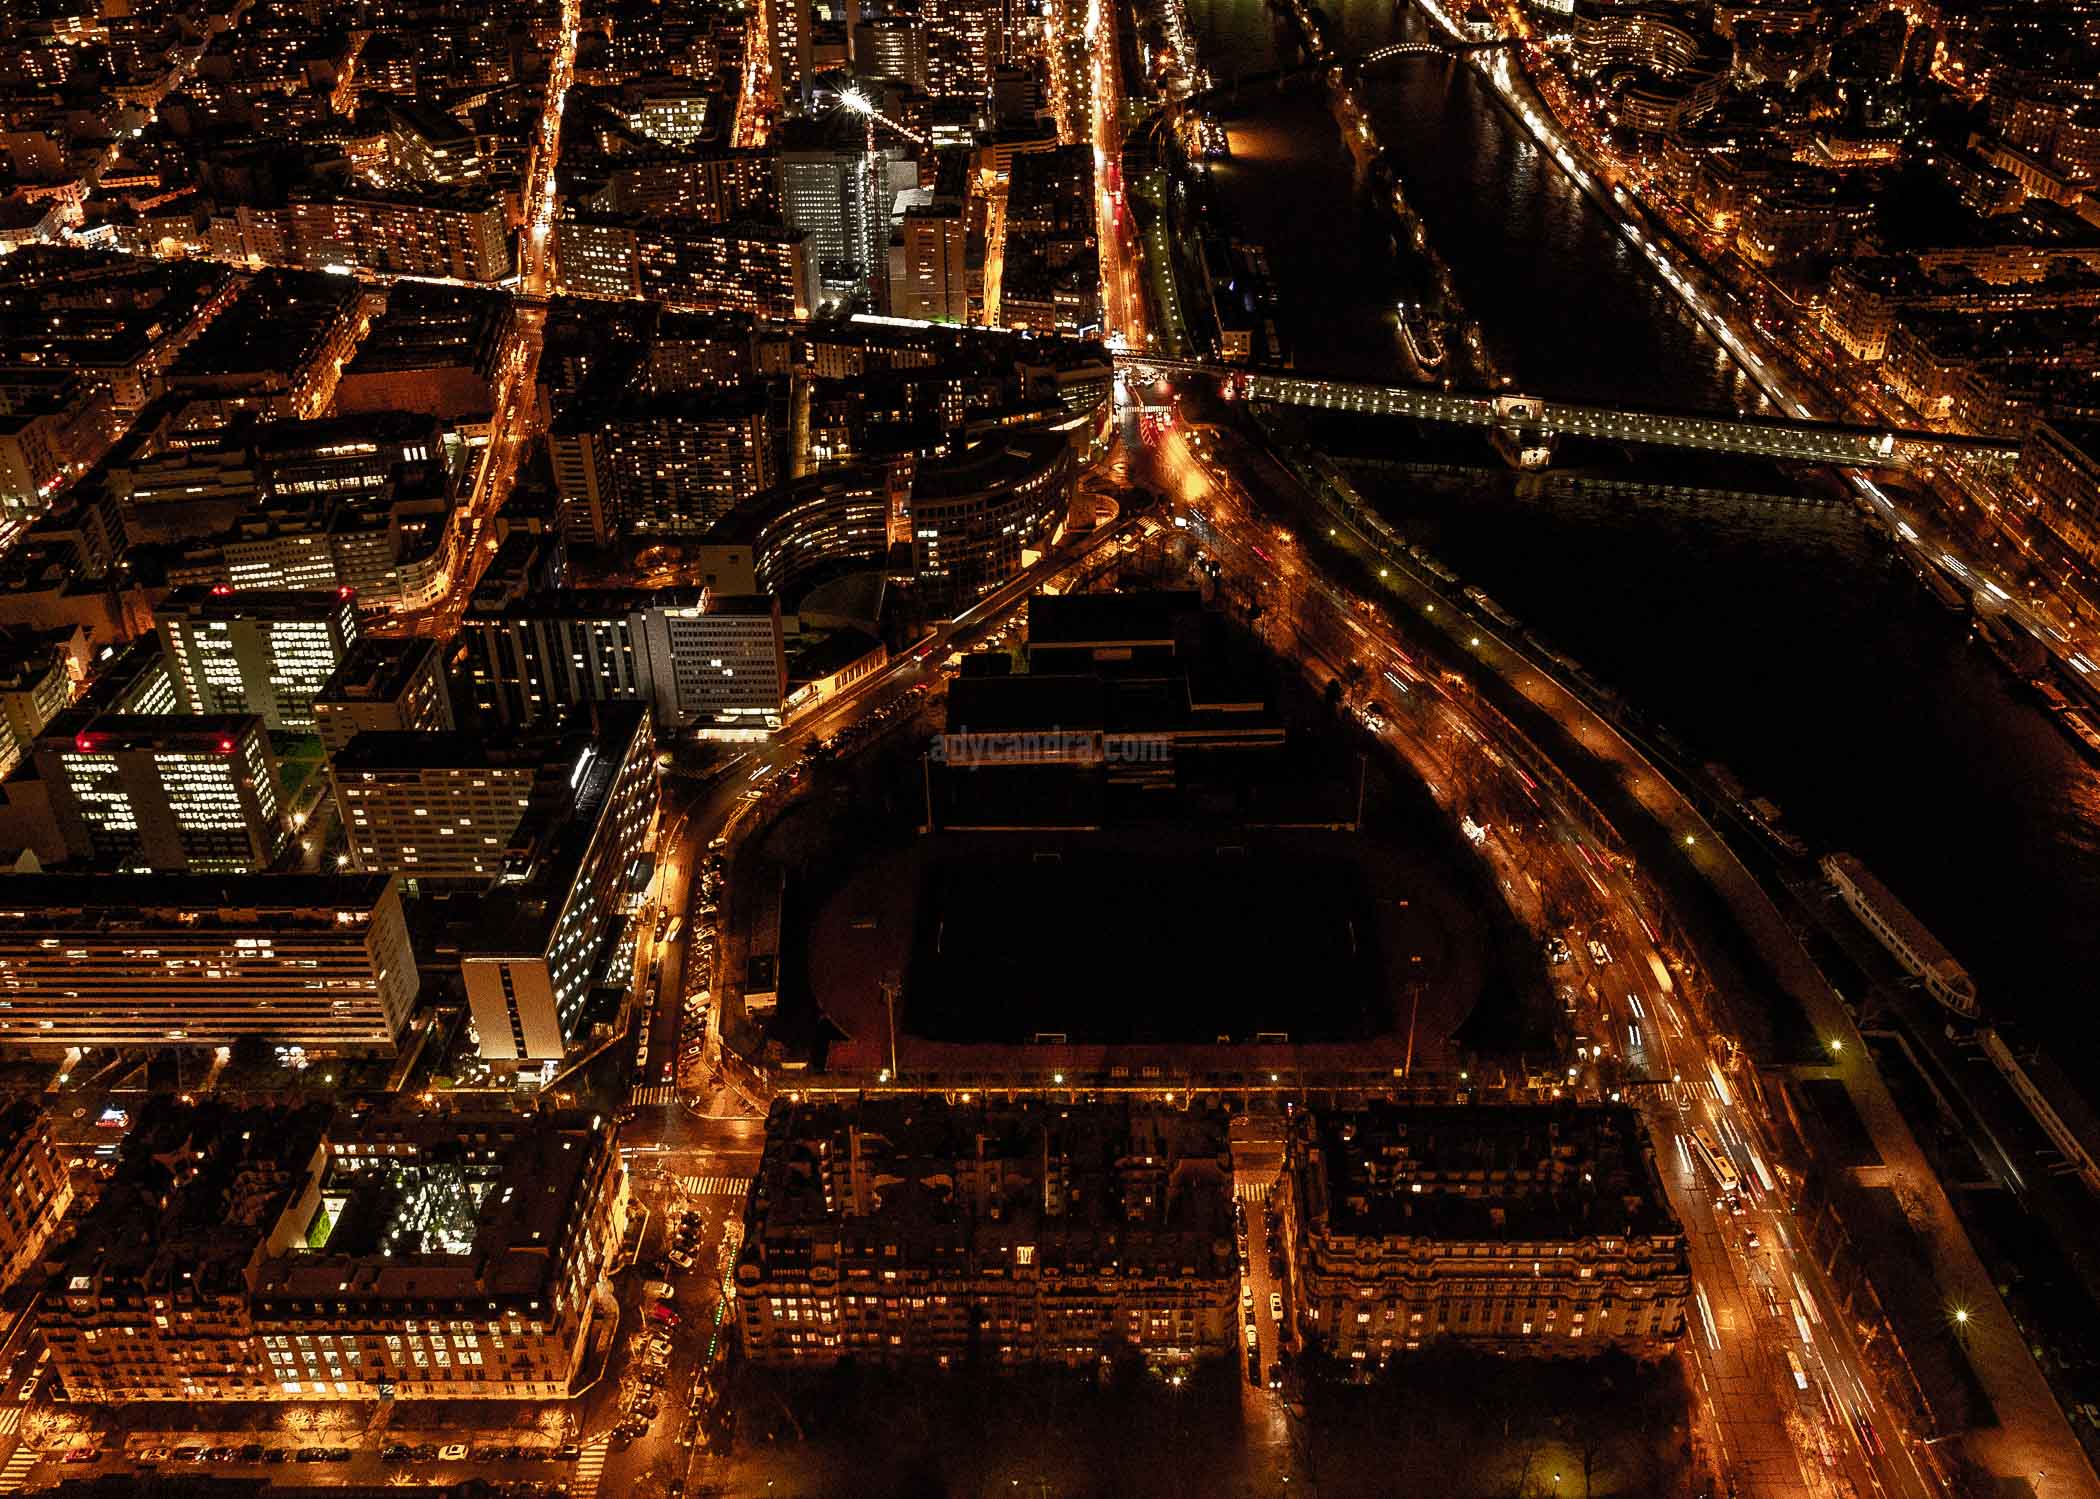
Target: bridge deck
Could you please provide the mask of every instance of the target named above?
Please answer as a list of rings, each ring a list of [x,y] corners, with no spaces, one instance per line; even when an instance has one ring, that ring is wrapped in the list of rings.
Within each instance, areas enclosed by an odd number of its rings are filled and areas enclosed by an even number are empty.
[[[1788,418],[1733,416],[1693,410],[1570,402],[1504,392],[1468,391],[1334,379],[1289,370],[1159,358],[1127,353],[1114,356],[1119,367],[1165,374],[1191,374],[1228,381],[1248,399],[1312,407],[1544,433],[1564,433],[1630,442],[1753,454],[1794,461],[1869,466],[1901,465],[1923,448],[2004,456],[2018,453],[2021,444],[2013,439]]]

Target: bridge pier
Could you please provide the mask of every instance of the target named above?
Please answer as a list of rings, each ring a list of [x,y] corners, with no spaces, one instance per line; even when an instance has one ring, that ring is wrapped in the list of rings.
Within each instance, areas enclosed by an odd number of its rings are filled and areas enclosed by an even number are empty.
[[[1489,438],[1496,451],[1511,468],[1521,471],[1540,471],[1550,466],[1558,433],[1546,428],[1504,424],[1498,424],[1490,429]]]
[[[1558,434],[1544,424],[1544,402],[1531,396],[1504,394],[1494,397],[1490,440],[1496,450],[1511,467],[1523,471],[1542,470],[1549,466]]]

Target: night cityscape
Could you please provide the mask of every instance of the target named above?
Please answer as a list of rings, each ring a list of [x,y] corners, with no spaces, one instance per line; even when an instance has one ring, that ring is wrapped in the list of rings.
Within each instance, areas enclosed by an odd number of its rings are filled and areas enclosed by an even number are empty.
[[[419,1492],[497,1499],[2100,1499],[2100,0],[4,0],[0,42],[0,1497],[247,1499]]]

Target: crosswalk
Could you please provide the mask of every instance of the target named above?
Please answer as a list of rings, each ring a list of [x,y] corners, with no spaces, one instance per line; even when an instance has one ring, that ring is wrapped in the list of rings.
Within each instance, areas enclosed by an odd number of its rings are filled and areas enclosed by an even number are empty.
[[[23,1413],[23,1407],[16,1405],[0,1407],[0,1435],[12,1434],[20,1428]]]
[[[37,1450],[24,1443],[17,1445],[4,1467],[0,1467],[0,1494],[11,1494],[21,1492],[40,1455]]]
[[[1242,1181],[1235,1184],[1235,1195],[1240,1200],[1250,1202],[1261,1202],[1266,1200],[1270,1194],[1272,1183],[1265,1181]]]
[[[631,1091],[630,1104],[637,1107],[669,1105],[676,1102],[676,1088],[671,1085],[655,1085],[653,1086],[636,1086]]]
[[[569,1489],[573,1499],[595,1499],[600,1480],[609,1452],[609,1441],[602,1436],[582,1445]]]
[[[750,1190],[755,1179],[750,1176],[682,1176],[676,1179],[678,1187],[684,1194],[695,1196],[745,1196]]]

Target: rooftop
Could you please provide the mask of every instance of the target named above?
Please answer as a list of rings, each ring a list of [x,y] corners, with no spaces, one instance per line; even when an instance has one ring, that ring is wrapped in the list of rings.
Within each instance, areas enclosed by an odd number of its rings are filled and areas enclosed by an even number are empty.
[[[1646,1136],[1637,1112],[1628,1106],[1568,1104],[1541,1106],[1408,1106],[1378,1103],[1353,1112],[1322,1114],[1314,1127],[1320,1174],[1312,1186],[1314,1218],[1336,1234],[1369,1236],[1421,1236],[1439,1239],[1557,1239],[1592,1235],[1674,1235],[1678,1229],[1648,1157]]]
[[[1027,636],[1031,648],[1061,646],[1175,645],[1182,634],[1177,628],[1184,620],[1201,612],[1201,596],[1193,591],[1146,591],[1110,593],[1036,594],[1028,599]]]
[[[776,1102],[767,1123],[766,1146],[748,1219],[746,1262],[756,1267],[785,1252],[800,1229],[859,1250],[881,1239],[904,1241],[908,1260],[965,1250],[981,1257],[1028,1245],[1024,1264],[1123,1262],[1136,1272],[1150,1253],[1223,1274],[1229,1271],[1230,1166],[1225,1116],[1129,1103],[952,1105],[937,1097],[868,1099],[858,1104]]]
[[[327,1161],[314,1214],[288,1250],[268,1257],[258,1267],[254,1292],[266,1313],[273,1299],[391,1300],[468,1297],[539,1298],[551,1307],[575,1220],[590,1209],[589,1178],[605,1156],[605,1138],[593,1117],[576,1110],[525,1115],[492,1111],[462,1115],[380,1112],[338,1119],[326,1132]]]
[[[228,308],[219,313],[182,351],[170,372],[171,378],[294,371],[320,352],[336,325],[351,316],[363,291],[353,279],[316,272],[269,270],[257,275]]]
[[[437,651],[436,643],[427,637],[379,637],[362,635],[349,649],[317,697],[316,704],[388,701],[398,698],[417,674],[431,668]]]
[[[346,911],[361,923],[381,899],[392,881],[383,875],[274,873],[246,875],[95,875],[41,874],[32,878],[0,879],[0,935],[24,928],[79,932],[133,928],[176,930],[220,924],[254,928],[266,914],[274,929],[292,925],[336,927]]]

